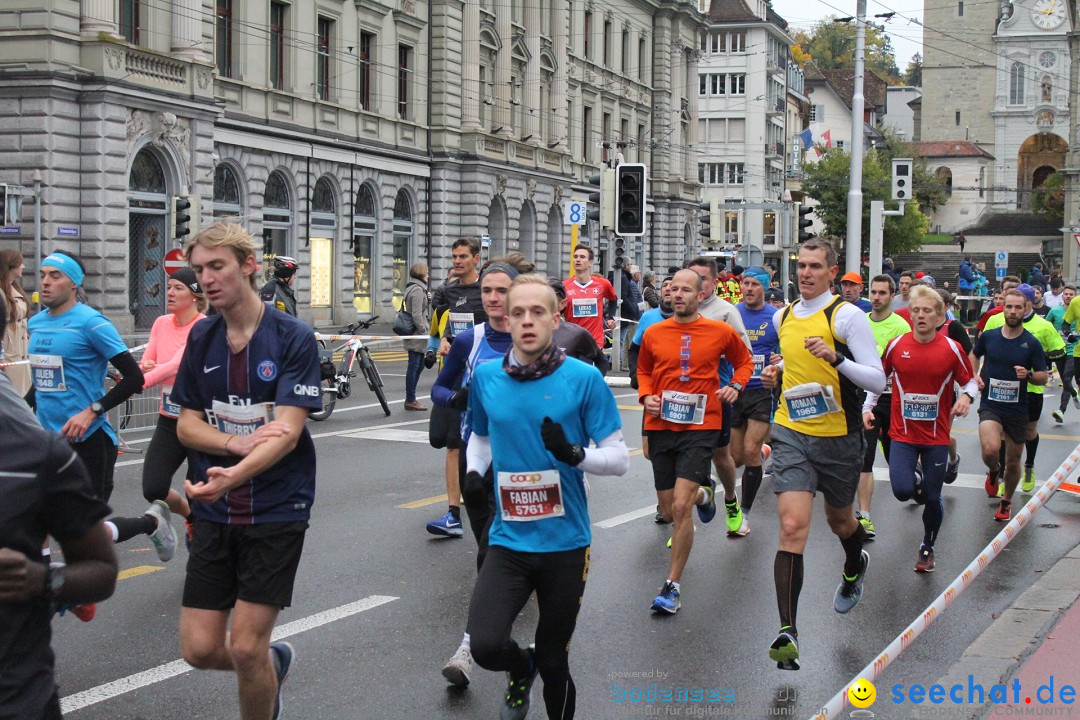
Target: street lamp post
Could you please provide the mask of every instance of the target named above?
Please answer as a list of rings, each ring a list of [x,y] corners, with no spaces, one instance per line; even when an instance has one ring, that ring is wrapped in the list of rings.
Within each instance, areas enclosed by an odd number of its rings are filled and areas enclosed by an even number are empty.
[[[865,44],[866,0],[857,0],[855,62],[851,116],[850,163],[849,186],[847,210],[846,259],[844,272],[860,271],[862,216],[862,187],[864,100],[864,66]]]

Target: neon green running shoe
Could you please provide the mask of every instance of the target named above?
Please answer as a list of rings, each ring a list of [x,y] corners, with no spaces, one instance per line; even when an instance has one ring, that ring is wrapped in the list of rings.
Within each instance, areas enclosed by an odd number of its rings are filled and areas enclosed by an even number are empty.
[[[1021,484],[1021,488],[1023,492],[1027,492],[1029,493],[1033,491],[1035,486],[1035,473],[1034,468],[1025,468]]]

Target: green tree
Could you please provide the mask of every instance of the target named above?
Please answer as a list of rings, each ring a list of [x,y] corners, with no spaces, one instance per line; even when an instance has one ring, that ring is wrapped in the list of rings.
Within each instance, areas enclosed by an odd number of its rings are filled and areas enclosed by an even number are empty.
[[[825,226],[825,235],[839,241],[835,244],[842,255],[847,223],[847,197],[849,186],[850,155],[843,150],[829,149],[817,163],[805,163],[803,187],[804,194],[815,202],[814,210]],[[889,200],[891,189],[891,155],[884,149],[870,151],[864,158],[862,183],[863,203],[861,254],[869,248],[870,200],[885,200],[887,209],[894,202]],[[917,190],[916,201],[905,203],[905,215],[885,218],[884,251],[886,256],[918,250],[929,227],[929,218],[920,210]]]
[[[826,18],[816,25],[809,34],[796,32],[795,39],[803,53],[810,56],[818,67],[823,70],[854,69],[855,29],[854,22],[842,23],[832,22],[837,17],[833,15]],[[881,27],[867,22],[865,64],[867,68],[874,70],[891,84],[899,84],[900,76],[890,38]]]
[[[913,87],[921,87],[922,83],[922,71],[923,63],[921,53],[915,53],[909,62],[904,72],[903,79],[904,84]]]
[[[1035,212],[1045,214],[1056,222],[1062,223],[1064,219],[1064,177],[1059,171],[1055,172],[1048,176],[1041,186],[1035,190],[1032,199],[1032,207]]]

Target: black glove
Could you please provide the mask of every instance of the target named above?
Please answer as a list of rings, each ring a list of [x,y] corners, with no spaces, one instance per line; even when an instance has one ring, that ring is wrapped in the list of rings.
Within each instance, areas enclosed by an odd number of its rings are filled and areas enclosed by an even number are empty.
[[[483,506],[486,501],[486,491],[484,478],[481,474],[474,470],[467,473],[461,481],[461,493],[467,507],[476,507]]]
[[[562,425],[553,421],[549,417],[545,417],[541,427],[541,434],[545,447],[558,461],[575,466],[584,460],[585,456],[584,448],[580,445],[571,445],[566,438]]]
[[[437,362],[437,354],[435,350],[427,350],[424,357],[424,364],[425,368],[429,369],[433,367]]]
[[[468,406],[468,398],[469,392],[467,386],[455,392],[452,396],[449,402],[450,407],[455,410],[462,411],[466,410]]]

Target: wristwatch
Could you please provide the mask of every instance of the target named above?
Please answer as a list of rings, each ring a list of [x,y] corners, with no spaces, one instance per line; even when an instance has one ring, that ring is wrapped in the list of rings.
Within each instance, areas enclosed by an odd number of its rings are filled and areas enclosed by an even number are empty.
[[[90,408],[97,416],[101,416],[105,411],[104,407],[100,401],[95,401],[90,406]]]
[[[741,383],[733,382],[728,385],[737,391],[741,393],[744,389],[744,387]]]
[[[829,364],[835,368],[839,367],[846,359],[846,357],[840,353],[836,353],[836,359]]]
[[[65,583],[64,565],[50,565],[46,572],[44,587],[44,596],[49,600],[55,600],[62,591]]]

